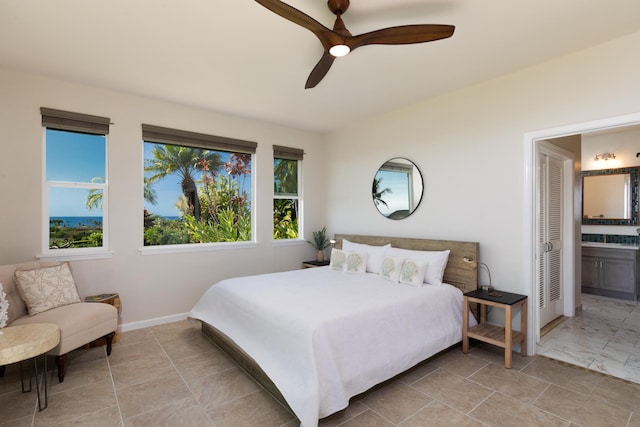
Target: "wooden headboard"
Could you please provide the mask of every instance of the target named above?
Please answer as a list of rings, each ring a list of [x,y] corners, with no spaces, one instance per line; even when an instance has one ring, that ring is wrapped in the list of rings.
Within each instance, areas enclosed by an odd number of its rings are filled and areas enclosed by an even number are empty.
[[[356,243],[360,243],[379,246],[390,243],[393,247],[414,250],[440,251],[450,249],[450,253],[444,275],[444,282],[455,286],[462,290],[463,293],[478,289],[478,271],[476,263],[468,263],[463,261],[463,257],[469,257],[475,260],[479,260],[479,242],[473,242],[436,240],[413,238],[389,237],[358,235],[337,234],[335,236],[336,243],[334,247],[341,248],[343,239]]]

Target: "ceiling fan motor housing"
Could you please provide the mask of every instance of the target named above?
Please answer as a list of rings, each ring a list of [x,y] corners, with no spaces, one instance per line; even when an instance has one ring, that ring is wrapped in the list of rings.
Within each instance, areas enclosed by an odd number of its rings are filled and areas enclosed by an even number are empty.
[[[332,13],[337,15],[341,15],[346,12],[350,4],[350,0],[328,0],[327,4],[329,8]]]

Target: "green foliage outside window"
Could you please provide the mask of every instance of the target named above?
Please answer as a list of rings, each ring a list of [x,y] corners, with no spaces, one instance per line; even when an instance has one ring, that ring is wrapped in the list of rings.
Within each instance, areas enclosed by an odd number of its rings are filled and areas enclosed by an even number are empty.
[[[293,239],[298,237],[297,200],[285,199],[275,199],[273,204],[274,212],[274,239]]]
[[[273,206],[274,215],[273,220],[274,223],[273,234],[274,239],[293,239],[298,238],[298,160],[277,159],[277,157],[274,161],[274,194],[275,196]]]
[[[78,227],[70,227],[65,225],[61,219],[51,219],[49,227],[49,249],[84,248],[101,247],[103,242],[103,236],[101,224],[88,224]]]
[[[177,174],[181,179],[181,187],[183,194],[175,204],[181,213],[180,219],[171,219],[156,217],[149,213],[145,215],[145,227],[144,240],[145,246],[156,245],[244,241],[251,240],[251,216],[250,195],[245,188],[251,172],[250,165],[252,155],[246,154],[230,153],[228,161],[222,163],[220,153],[196,148],[157,144],[152,150],[153,158],[147,160],[145,171],[151,174],[147,178],[151,185],[171,174]]]

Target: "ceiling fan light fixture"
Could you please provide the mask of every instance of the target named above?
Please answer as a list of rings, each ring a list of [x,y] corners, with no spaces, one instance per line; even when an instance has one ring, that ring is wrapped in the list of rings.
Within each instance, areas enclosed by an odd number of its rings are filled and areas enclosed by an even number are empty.
[[[339,45],[335,45],[330,48],[329,51],[330,54],[335,57],[343,57],[350,53],[351,49],[346,45],[343,44]]]

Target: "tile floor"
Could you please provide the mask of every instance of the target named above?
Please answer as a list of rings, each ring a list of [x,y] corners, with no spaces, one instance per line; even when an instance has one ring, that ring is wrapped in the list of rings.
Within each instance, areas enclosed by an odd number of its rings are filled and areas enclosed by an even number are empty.
[[[184,321],[124,333],[108,359],[103,347],[75,351],[70,356],[67,374],[64,383],[50,382],[49,408],[41,412],[36,411],[35,393],[21,393],[18,369],[12,364],[0,382],[0,426],[31,426],[205,426],[298,427],[297,419],[257,385],[200,332],[199,325]],[[347,409],[321,421],[320,427],[462,426],[640,426],[640,385],[537,356],[524,358],[514,354],[513,368],[508,370],[503,367],[502,353],[494,347],[481,344],[465,355],[458,346],[355,398]]]
[[[589,294],[582,294],[582,313],[572,318],[568,318],[543,337],[536,347],[536,353],[545,356],[632,381],[640,384],[640,305],[636,302],[613,299]]]

